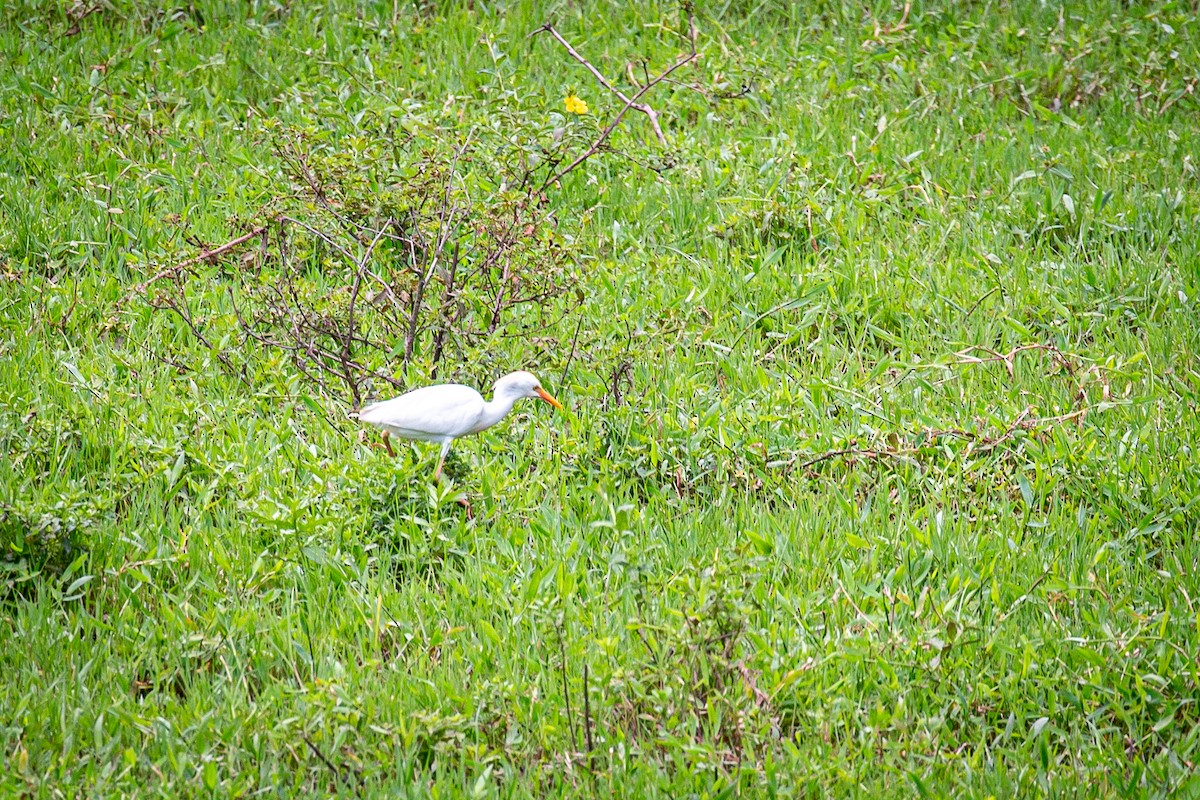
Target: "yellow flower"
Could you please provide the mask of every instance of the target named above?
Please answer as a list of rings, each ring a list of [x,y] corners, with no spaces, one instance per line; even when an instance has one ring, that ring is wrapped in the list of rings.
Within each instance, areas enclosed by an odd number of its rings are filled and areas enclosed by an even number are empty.
[[[567,112],[580,115],[584,115],[588,113],[588,107],[586,102],[573,94],[565,98],[565,107]]]

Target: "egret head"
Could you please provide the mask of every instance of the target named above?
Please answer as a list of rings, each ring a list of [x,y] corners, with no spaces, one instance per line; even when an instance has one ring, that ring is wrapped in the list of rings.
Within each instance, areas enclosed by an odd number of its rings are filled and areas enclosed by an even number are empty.
[[[563,408],[560,402],[544,389],[537,377],[526,371],[516,371],[502,377],[495,383],[494,388],[495,395],[515,398],[539,398],[559,409]]]

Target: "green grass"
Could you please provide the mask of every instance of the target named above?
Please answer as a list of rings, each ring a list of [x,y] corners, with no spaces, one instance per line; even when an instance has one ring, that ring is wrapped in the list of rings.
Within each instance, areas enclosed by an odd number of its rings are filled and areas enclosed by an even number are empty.
[[[177,5],[117,0],[76,22],[66,1],[16,0],[0,19],[0,601],[0,793],[9,796],[528,796],[1195,796],[1200,745],[1200,302],[1200,24],[1194,3],[915,3],[901,28],[902,4],[703,3],[697,10],[703,66],[682,79],[753,88],[740,100],[713,102],[678,85],[653,92],[678,163],[660,176],[612,152],[596,157],[549,194],[559,235],[574,255],[577,288],[522,320],[537,330],[474,342],[441,372],[485,388],[507,368],[534,368],[569,412],[529,404],[498,428],[456,445],[451,484],[429,484],[436,452],[416,446],[388,461],[345,415],[344,398],[308,383],[280,352],[239,340],[228,296],[236,260],[202,267],[188,297],[215,345],[238,359],[232,371],[175,316],[123,298],[151,273],[237,235],[288,187],[270,142],[277,125],[317,132],[330,152],[351,153],[405,131],[430,146],[470,131],[486,152],[502,152],[510,127],[543,136],[573,91],[590,104],[584,134],[620,109],[552,40],[525,36],[548,19],[610,75],[645,55],[654,69],[679,52],[674,5],[608,3],[197,2]],[[640,114],[616,132],[613,147],[646,162],[663,157]],[[964,357],[1035,344],[1005,362]],[[427,380],[420,358],[399,378]],[[452,501],[471,497],[472,520]]]

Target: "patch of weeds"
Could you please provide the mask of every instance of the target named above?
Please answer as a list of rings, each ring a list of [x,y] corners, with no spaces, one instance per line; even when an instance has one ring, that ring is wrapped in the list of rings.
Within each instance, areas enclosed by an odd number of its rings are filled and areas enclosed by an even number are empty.
[[[777,247],[791,244],[804,245],[810,254],[820,250],[820,244],[811,232],[811,215],[807,216],[794,205],[774,198],[754,201],[742,201],[717,224],[709,226],[709,231],[715,236],[741,244],[764,244]],[[803,247],[799,252],[806,252]]]
[[[727,766],[752,760],[775,726],[769,697],[757,686],[754,672],[747,666],[755,651],[747,636],[756,604],[753,588],[760,577],[753,563],[716,553],[709,564],[696,564],[648,597],[643,619],[629,621],[640,643],[629,643],[648,654],[632,669],[618,669],[609,676],[606,688],[612,725],[619,729],[623,738],[644,751],[665,752],[681,747],[700,766]]]
[[[330,143],[318,129],[282,129],[271,132],[288,191],[279,190],[268,218],[225,246],[210,249],[213,262],[246,247],[228,294],[241,339],[287,354],[298,371],[327,394],[343,396],[354,409],[380,384],[403,388],[405,369],[412,363],[435,376],[442,361],[479,362],[480,375],[499,367],[481,358],[484,343],[546,325],[571,309],[556,301],[573,284],[572,250],[556,232],[553,215],[536,197],[504,189],[505,178],[491,173],[475,142],[445,138],[418,148],[385,146],[382,139]],[[145,286],[154,307],[172,312],[236,374],[233,355],[215,346],[218,336],[189,303],[186,293],[195,260],[154,276]]]
[[[15,506],[0,502],[0,570],[4,574],[0,578],[0,598],[11,594],[24,595],[25,589],[37,585],[28,582],[40,574],[60,574],[91,546],[91,531],[97,520],[97,510],[86,502],[70,502],[63,500],[48,508],[32,507],[27,505]]]

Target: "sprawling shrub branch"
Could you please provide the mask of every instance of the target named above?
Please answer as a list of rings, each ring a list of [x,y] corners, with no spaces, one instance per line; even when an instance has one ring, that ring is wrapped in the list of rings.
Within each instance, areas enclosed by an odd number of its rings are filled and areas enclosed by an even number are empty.
[[[549,23],[533,33],[548,33],[622,103],[610,120],[587,135],[581,120],[567,136],[526,127],[499,144],[480,139],[484,134],[433,133],[421,145],[384,135],[348,146],[329,144],[319,131],[268,126],[282,177],[286,182],[257,223],[235,238],[154,275],[135,289],[157,308],[172,310],[205,345],[216,351],[201,315],[189,307],[187,287],[199,264],[220,262],[240,252],[239,267],[228,286],[229,307],[241,338],[289,355],[295,367],[329,394],[344,397],[354,409],[383,382],[402,387],[412,370],[435,377],[447,357],[489,370],[487,342],[554,325],[583,301],[575,286],[570,240],[557,234],[552,196],[563,178],[604,149],[631,108],[646,116],[661,147],[668,147],[657,113],[644,99],[656,87],[699,58],[691,12],[685,6],[687,51],[625,93],[591,64]],[[217,352],[221,363],[235,370],[230,354]]]

